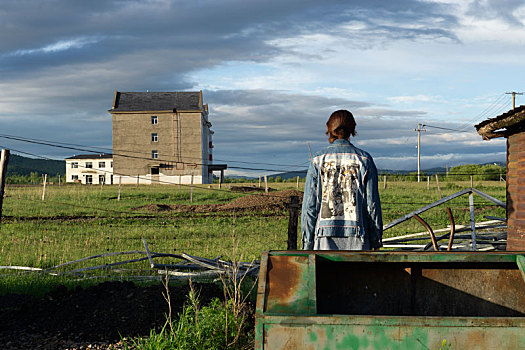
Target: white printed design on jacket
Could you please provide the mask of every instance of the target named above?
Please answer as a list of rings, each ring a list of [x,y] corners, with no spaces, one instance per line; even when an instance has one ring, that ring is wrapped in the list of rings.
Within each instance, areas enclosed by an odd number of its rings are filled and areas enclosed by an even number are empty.
[[[321,219],[340,220],[348,220],[357,221],[356,208],[356,195],[358,187],[358,173],[360,169],[360,163],[353,159],[324,159],[320,165],[322,186]]]

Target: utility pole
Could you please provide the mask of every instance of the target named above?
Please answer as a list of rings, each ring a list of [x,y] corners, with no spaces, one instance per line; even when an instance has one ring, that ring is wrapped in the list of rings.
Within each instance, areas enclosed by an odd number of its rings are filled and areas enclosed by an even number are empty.
[[[523,95],[523,92],[517,92],[511,91],[513,92],[507,92],[504,94],[511,94],[512,96],[512,109],[515,109],[515,96],[518,95]]]
[[[421,131],[427,131],[423,129],[420,128],[424,127],[424,124],[419,123],[417,129],[414,130],[418,132],[417,148],[418,152],[417,164],[418,170],[418,183],[421,182],[421,178],[420,159],[420,139]]]

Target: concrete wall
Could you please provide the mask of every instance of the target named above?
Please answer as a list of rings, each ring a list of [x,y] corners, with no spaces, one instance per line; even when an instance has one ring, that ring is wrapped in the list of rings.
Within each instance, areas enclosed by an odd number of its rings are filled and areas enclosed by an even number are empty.
[[[209,183],[208,173],[203,164],[207,163],[207,156],[208,148],[203,149],[203,138],[206,137],[203,132],[203,122],[206,118],[202,111],[192,111],[190,112],[164,112],[112,113],[113,125],[113,138],[114,170],[115,174],[135,178],[134,184],[138,175],[141,179],[150,176],[155,183],[162,178],[169,182],[178,183],[179,176],[183,180],[194,175],[194,183]],[[152,124],[151,116],[157,116],[158,124]],[[158,151],[158,159],[152,159],[152,151]],[[152,133],[157,133],[158,142],[152,141]],[[158,168],[159,175],[152,174],[152,168]]]

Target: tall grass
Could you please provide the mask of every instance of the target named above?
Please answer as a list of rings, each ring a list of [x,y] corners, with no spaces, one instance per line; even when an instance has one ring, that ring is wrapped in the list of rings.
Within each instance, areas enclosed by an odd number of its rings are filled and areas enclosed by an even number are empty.
[[[68,185],[64,186],[48,186],[46,190],[46,200],[42,201],[42,187],[7,187],[3,208],[3,219],[0,229],[0,265],[18,265],[45,268],[84,257],[109,252],[144,250],[140,237],[145,237],[151,250],[156,252],[175,253],[185,252],[192,255],[212,258],[228,255],[231,249],[231,233],[234,226],[240,254],[248,261],[259,258],[262,250],[286,249],[288,216],[286,212],[270,213],[256,212],[246,213],[185,213],[153,212],[137,208],[150,204],[190,204],[190,191],[188,187],[168,186],[129,185],[122,187],[121,200],[117,201],[118,186],[103,186]],[[438,199],[436,184],[432,183],[428,191],[426,182],[390,181],[385,190],[380,181],[380,193],[383,210],[384,224]],[[226,202],[244,195],[227,191],[225,184],[222,191],[216,191],[218,186],[213,184],[215,190],[211,191],[205,186],[194,188],[194,204],[209,204]],[[468,196],[464,196],[447,203],[452,209],[457,224],[469,224]],[[484,220],[482,215],[505,216],[505,210],[476,196],[476,221]],[[448,217],[443,205],[420,215],[435,229],[448,225]],[[123,278],[128,274],[153,274],[146,261],[121,268],[119,272],[96,272],[100,274]],[[505,182],[475,181],[475,187],[501,200],[505,201]],[[384,232],[384,237],[424,231],[423,227],[413,219]],[[443,197],[470,186],[470,181],[461,182],[443,181],[440,184]],[[75,266],[76,267],[120,261],[123,257],[107,257]],[[279,189],[295,189],[295,183],[272,183],[271,187]],[[158,262],[174,263],[169,258]]]

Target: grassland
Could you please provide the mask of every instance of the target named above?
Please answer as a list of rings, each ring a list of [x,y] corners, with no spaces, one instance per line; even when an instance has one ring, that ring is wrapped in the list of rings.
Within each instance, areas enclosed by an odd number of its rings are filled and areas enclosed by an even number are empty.
[[[272,211],[192,213],[177,213],[170,211],[154,211],[138,208],[153,204],[178,205],[190,205],[190,191],[189,187],[169,186],[122,186],[121,201],[117,200],[118,186],[97,186],[67,185],[69,186],[47,186],[45,201],[42,201],[42,187],[7,187],[3,208],[3,218],[0,228],[0,266],[17,265],[45,268],[84,257],[109,252],[143,250],[141,236],[147,239],[151,251],[167,253],[184,253],[211,258],[221,255],[227,258],[232,250],[232,238],[234,235],[244,261],[259,258],[261,251],[286,248],[288,216],[285,211]],[[380,185],[384,224],[438,199],[437,186],[433,184],[427,190],[427,183],[399,182],[388,182],[386,190]],[[216,184],[211,191],[208,186],[194,189],[192,204],[210,204],[225,203],[245,195],[224,190],[218,191]],[[463,196],[448,203],[454,214],[457,224],[469,224],[468,196]],[[484,220],[482,215],[505,216],[505,211],[480,197],[475,197],[477,221]],[[434,228],[441,228],[449,224],[444,205],[420,215]],[[505,182],[474,182],[476,188],[503,201],[505,200]],[[423,231],[422,226],[413,219],[384,232],[384,237]],[[449,195],[470,186],[470,182],[444,182],[440,183],[442,196]],[[146,262],[133,264],[131,273],[138,274],[150,273]],[[281,190],[295,188],[295,183],[272,183],[271,187]],[[95,263],[101,264],[122,260],[122,257],[107,257]]]

